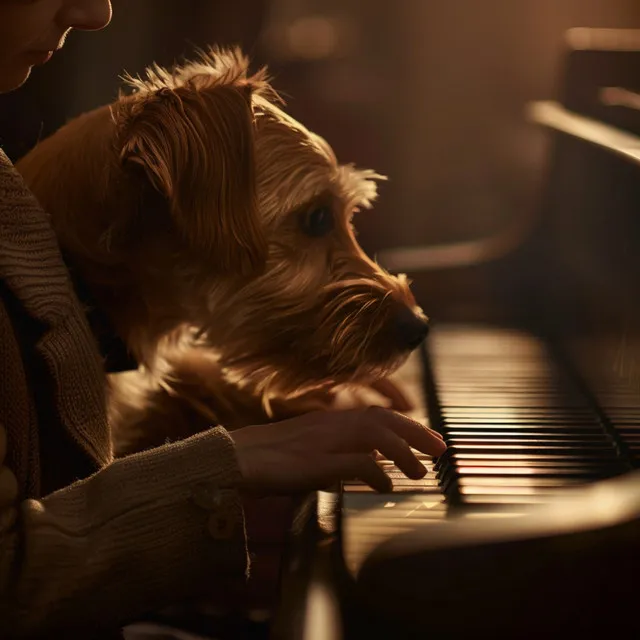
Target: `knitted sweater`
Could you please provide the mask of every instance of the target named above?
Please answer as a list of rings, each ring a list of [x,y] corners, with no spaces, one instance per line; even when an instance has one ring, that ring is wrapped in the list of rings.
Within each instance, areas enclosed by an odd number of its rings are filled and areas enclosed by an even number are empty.
[[[105,629],[117,629],[141,614],[201,593],[216,580],[232,587],[245,579],[247,564],[243,513],[236,488],[241,480],[232,440],[224,429],[216,428],[188,439],[114,461],[105,409],[105,376],[95,343],[71,285],[47,216],[4,154],[0,150],[0,638],[37,637],[96,637]]]

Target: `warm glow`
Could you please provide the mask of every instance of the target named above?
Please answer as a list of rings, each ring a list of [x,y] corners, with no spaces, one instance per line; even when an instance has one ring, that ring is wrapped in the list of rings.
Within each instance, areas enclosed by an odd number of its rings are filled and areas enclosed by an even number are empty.
[[[287,39],[291,53],[301,58],[310,59],[320,59],[327,58],[333,55],[338,46],[338,32],[335,22],[324,16],[308,16],[295,21],[287,28]]]

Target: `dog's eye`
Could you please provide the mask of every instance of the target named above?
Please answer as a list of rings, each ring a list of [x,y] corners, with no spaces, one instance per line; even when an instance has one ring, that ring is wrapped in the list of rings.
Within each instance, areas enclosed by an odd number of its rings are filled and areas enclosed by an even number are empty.
[[[327,235],[334,227],[334,221],[333,212],[330,206],[323,205],[321,206],[314,206],[302,214],[301,219],[301,226],[304,233],[312,237],[321,237]]]

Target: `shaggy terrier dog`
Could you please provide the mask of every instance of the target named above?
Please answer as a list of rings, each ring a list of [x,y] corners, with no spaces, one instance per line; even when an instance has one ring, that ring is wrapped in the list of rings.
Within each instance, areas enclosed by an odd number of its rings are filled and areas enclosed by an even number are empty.
[[[385,380],[424,339],[428,325],[403,276],[392,276],[364,254],[355,237],[352,217],[375,200],[378,174],[339,163],[328,143],[286,114],[263,69],[251,76],[246,58],[237,50],[211,49],[197,60],[169,70],[152,67],[143,79],[127,78],[132,90],[108,105],[77,118],[40,144],[17,165],[45,209],[49,212],[65,258],[90,304],[122,340],[140,369],[110,377],[111,411],[117,452],[121,454],[191,434],[216,422],[232,428],[330,406],[333,390],[343,385],[371,385],[384,391]]]

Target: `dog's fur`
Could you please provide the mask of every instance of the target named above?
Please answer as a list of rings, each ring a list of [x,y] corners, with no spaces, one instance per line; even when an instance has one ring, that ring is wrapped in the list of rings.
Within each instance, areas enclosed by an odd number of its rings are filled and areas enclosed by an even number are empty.
[[[376,196],[377,173],[339,164],[329,144],[286,114],[263,69],[250,76],[247,61],[237,50],[211,50],[194,62],[167,71],[154,66],[144,79],[128,79],[133,92],[68,124],[25,157],[17,166],[50,215],[62,248],[143,368],[113,383],[112,410],[115,425],[125,432],[133,425],[148,434],[145,446],[202,428],[215,421],[235,427],[276,414],[280,417],[326,404],[326,391],[341,383],[366,383],[393,371],[409,353],[394,338],[393,317],[400,305],[421,315],[404,276],[393,277],[368,258],[357,243],[352,226],[353,213],[370,207]],[[316,221],[332,221],[334,228],[320,235]],[[123,451],[141,447],[140,443],[119,448]]]

